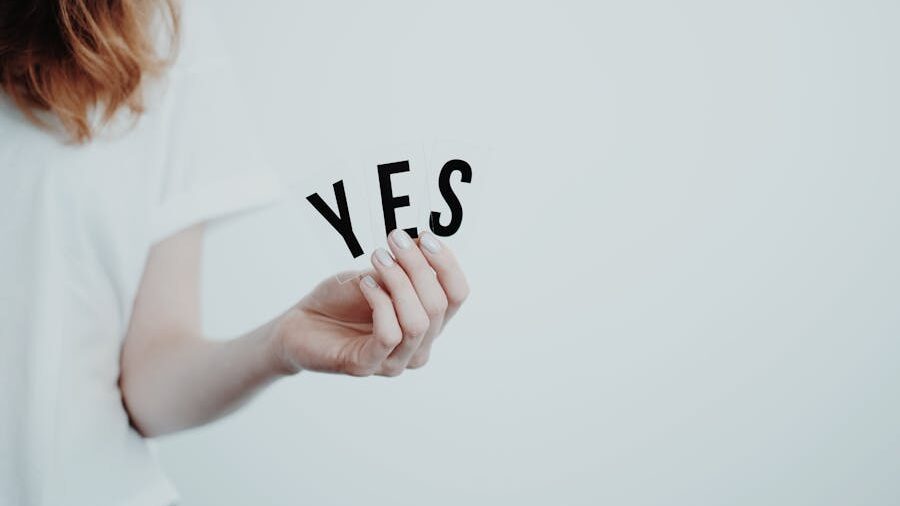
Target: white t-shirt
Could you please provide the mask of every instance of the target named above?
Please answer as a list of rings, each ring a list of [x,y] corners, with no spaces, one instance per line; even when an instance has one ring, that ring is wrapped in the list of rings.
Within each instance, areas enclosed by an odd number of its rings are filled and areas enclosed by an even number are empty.
[[[30,123],[0,93],[0,321],[0,505],[133,505],[164,506],[176,499],[175,492],[158,467],[149,445],[130,425],[118,387],[120,350],[149,249],[154,243],[192,224],[273,202],[279,195],[278,179],[259,159],[248,134],[254,129],[237,111],[244,107],[214,28],[201,3],[193,0],[184,6],[181,51],[173,68],[147,91],[147,110],[131,128],[111,128],[87,145],[72,145]]]

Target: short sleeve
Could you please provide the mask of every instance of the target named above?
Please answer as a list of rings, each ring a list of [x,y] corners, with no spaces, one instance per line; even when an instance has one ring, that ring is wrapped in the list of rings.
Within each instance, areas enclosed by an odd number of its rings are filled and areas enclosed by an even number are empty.
[[[191,225],[271,204],[281,197],[281,185],[275,171],[264,160],[250,115],[246,113],[246,97],[241,93],[230,64],[222,55],[222,45],[216,43],[213,27],[194,16],[185,20],[184,28],[186,40],[178,61],[167,78],[161,102],[163,122],[161,168],[150,215],[150,240],[154,243]]]

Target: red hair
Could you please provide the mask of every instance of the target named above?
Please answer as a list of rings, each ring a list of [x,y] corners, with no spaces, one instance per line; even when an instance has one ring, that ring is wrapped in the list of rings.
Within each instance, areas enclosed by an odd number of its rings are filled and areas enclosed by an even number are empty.
[[[37,116],[37,111],[46,111],[59,120],[62,129],[76,142],[90,141],[94,128],[90,116],[93,107],[99,107],[101,124],[109,121],[119,109],[125,108],[138,115],[143,109],[141,90],[145,77],[159,74],[168,63],[168,59],[158,54],[158,22],[162,20],[170,29],[171,47],[174,51],[178,30],[178,11],[175,0],[5,0],[0,3],[0,86],[29,119],[45,127],[48,123]]]

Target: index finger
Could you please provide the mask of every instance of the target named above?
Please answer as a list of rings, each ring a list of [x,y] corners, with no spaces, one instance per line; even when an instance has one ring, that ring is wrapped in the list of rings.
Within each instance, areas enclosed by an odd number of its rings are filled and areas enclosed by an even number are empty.
[[[376,369],[385,360],[401,341],[402,337],[401,330],[390,296],[386,292],[377,282],[372,275],[366,274],[360,279],[359,284],[361,291],[373,311],[373,334],[364,344],[360,359],[366,368]]]

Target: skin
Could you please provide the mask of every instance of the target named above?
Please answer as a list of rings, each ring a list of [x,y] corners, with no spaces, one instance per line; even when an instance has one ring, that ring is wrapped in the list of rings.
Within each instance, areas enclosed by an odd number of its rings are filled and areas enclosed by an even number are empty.
[[[201,332],[199,281],[203,229],[202,224],[181,232],[157,244],[150,252],[121,354],[120,388],[134,428],[149,438],[205,424],[236,410],[257,392],[279,378],[294,375],[304,370],[358,376],[397,376],[407,369],[426,365],[433,342],[467,297],[469,289],[464,275],[451,250],[440,243],[434,235],[427,232],[415,241],[401,230],[394,231],[388,240],[391,253],[375,251],[372,258],[373,269],[353,281],[340,283],[335,275],[325,280],[286,312],[245,335],[226,341],[206,339]]]

